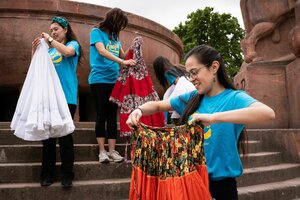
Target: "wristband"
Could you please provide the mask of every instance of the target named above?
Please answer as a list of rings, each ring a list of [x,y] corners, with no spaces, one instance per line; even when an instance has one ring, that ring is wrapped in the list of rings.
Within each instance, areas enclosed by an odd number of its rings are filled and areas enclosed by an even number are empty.
[[[143,112],[141,108],[135,108],[140,110],[142,115],[143,115]]]
[[[51,37],[50,38],[49,36],[48,41],[51,46],[51,42],[52,43],[54,39]]]

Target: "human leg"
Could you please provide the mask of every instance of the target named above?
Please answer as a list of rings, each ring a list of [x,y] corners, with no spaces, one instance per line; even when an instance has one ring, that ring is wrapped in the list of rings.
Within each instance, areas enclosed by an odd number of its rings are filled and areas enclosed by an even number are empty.
[[[41,186],[47,186],[52,185],[55,172],[56,154],[56,138],[50,138],[42,141],[43,146],[42,149],[42,168],[40,178],[41,183],[40,181]]]
[[[96,115],[95,133],[97,142],[99,146],[99,161],[102,163],[109,162],[109,159],[105,150],[105,140],[106,134],[105,127],[106,117],[109,110],[106,105],[109,99],[109,95],[107,92],[107,84],[104,84],[100,83],[98,84],[91,84],[91,90],[93,94],[96,108]]]
[[[124,160],[124,158],[115,150],[117,133],[117,111],[118,107],[117,104],[114,103],[108,100],[107,105],[109,111],[107,115],[107,133],[109,149],[109,156],[112,161],[116,162],[120,162]],[[111,93],[114,85],[109,85],[108,87],[108,91],[109,95],[109,97]]]
[[[228,178],[221,180],[217,181],[209,180],[209,189],[212,196],[214,198],[217,200],[238,200],[238,195],[236,182],[235,178]]]
[[[71,187],[72,185],[72,181],[74,177],[73,169],[74,163],[74,145],[73,141],[72,132],[71,134],[58,138],[60,148],[61,164],[61,172],[62,180],[61,182],[64,187]],[[70,104],[68,104],[68,105],[72,118],[74,118],[75,113],[76,109],[76,105]]]

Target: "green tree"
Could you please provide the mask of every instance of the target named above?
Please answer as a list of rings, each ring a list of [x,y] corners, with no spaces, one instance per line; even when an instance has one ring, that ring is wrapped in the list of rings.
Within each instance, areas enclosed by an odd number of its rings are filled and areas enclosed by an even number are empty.
[[[188,15],[187,20],[184,24],[180,23],[173,31],[175,33],[180,37],[184,45],[184,52],[186,53],[192,48],[198,45],[202,44],[206,44],[211,46],[217,49],[221,54],[224,60],[226,67],[226,69],[231,78],[238,72],[243,61],[242,51],[240,47],[240,42],[243,37],[244,39],[244,30],[240,26],[236,17],[231,16],[231,14],[220,14],[217,12],[213,12],[214,9],[210,7],[206,7],[206,8],[202,10],[198,9],[198,10]]]

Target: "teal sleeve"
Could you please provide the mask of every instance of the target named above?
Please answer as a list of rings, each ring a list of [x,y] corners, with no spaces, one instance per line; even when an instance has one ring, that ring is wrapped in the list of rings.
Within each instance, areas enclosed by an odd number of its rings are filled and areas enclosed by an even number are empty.
[[[170,102],[171,106],[174,110],[175,111],[180,115],[182,115],[183,112],[186,106],[186,105],[191,98],[199,91],[195,90],[178,96],[176,96],[170,99]]]
[[[90,34],[90,45],[94,45],[99,42],[104,43],[103,34],[103,33],[100,29],[96,28],[93,28]]]
[[[66,45],[69,46],[73,47],[76,53],[76,56],[79,56],[80,54],[80,49],[79,51],[80,48],[79,43],[76,41],[74,40],[70,42]]]
[[[236,92],[235,96],[235,100],[234,105],[235,105],[235,109],[239,109],[248,107],[252,104],[258,101],[252,97],[245,92],[245,91],[240,90]]]

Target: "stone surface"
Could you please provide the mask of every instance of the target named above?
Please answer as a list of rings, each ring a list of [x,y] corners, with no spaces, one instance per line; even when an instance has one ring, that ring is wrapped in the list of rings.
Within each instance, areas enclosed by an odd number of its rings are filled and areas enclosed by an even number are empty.
[[[295,57],[293,54],[289,44],[289,33],[293,31],[295,20],[295,8],[296,0],[280,0],[282,1],[274,0],[241,0],[240,4],[246,32],[246,35],[241,44],[245,58],[245,62],[249,63],[257,61],[275,61],[289,60]]]
[[[286,84],[285,68],[288,63],[286,62],[255,62],[248,65],[234,77],[234,80],[236,88],[245,90],[249,94],[258,100],[265,104],[269,106],[274,110],[276,115],[276,119],[268,123],[262,125],[258,124],[248,127],[255,128],[289,128],[289,103],[287,95]]]
[[[0,121],[10,121],[14,111],[20,88],[24,81],[30,63],[31,55],[31,43],[35,37],[39,36],[43,32],[49,32],[51,18],[55,15],[59,15],[67,18],[79,40],[83,51],[82,57],[82,61],[78,66],[77,72],[79,83],[79,109],[75,119],[82,121],[94,121],[94,117],[95,113],[88,85],[89,63],[89,34],[92,27],[102,20],[105,14],[110,8],[101,6],[63,0],[26,0],[20,1],[0,0],[0,36],[1,40],[0,47],[0,95],[1,93],[0,107],[1,111],[0,116]],[[128,12],[129,23],[126,29],[120,33],[120,38],[124,50],[129,47],[133,38],[138,35],[143,36],[143,55],[151,76],[152,80],[156,80],[153,74],[152,62],[156,56],[163,56],[167,57],[174,63],[178,63],[183,53],[183,46],[180,38],[168,29],[159,24],[145,18],[129,13]],[[152,81],[161,96],[163,92],[156,81]]]

